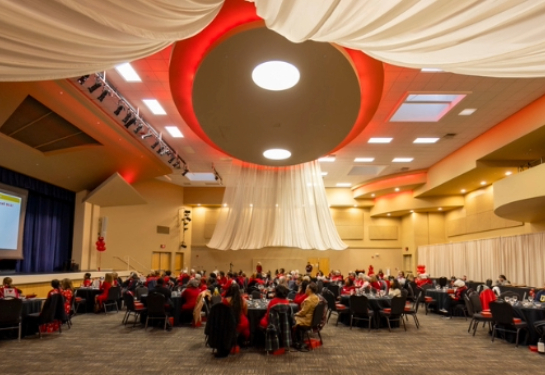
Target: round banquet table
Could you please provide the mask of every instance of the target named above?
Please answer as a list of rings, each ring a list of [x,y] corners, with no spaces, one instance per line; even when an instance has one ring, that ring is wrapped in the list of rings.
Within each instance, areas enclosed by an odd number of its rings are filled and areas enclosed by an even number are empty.
[[[261,300],[247,300],[248,310],[248,317],[250,329],[250,344],[255,346],[258,342],[255,334],[259,329],[259,323],[260,321],[266,313],[269,300],[259,299]],[[293,303],[289,303],[293,313],[297,312],[299,310],[299,306]]]
[[[92,313],[94,310],[95,296],[100,294],[103,292],[99,289],[81,287],[76,289],[76,296],[86,300],[85,304],[81,304],[79,305],[77,313]]]
[[[538,334],[534,328],[534,322],[541,320],[545,320],[545,304],[540,304],[534,305],[530,307],[525,307],[520,301],[517,304],[513,306],[514,312],[516,316],[522,319],[527,322],[528,326],[528,338],[525,342],[529,345],[537,345],[539,338]],[[524,342],[524,330],[521,329],[520,342]],[[513,335],[513,343],[515,340],[515,335]]]
[[[425,291],[425,295],[433,298],[436,302],[432,307],[434,312],[437,312],[442,309],[448,309],[450,301],[449,298],[450,298],[448,293],[444,290],[440,289],[434,289],[430,288]]]
[[[37,298],[33,299],[27,299],[23,300],[21,316],[22,320],[22,336],[29,336],[35,334],[37,330],[33,329],[34,325],[28,317],[29,314],[40,313],[41,311],[42,305],[45,299],[40,299]]]
[[[381,317],[379,311],[385,308],[391,307],[391,301],[392,297],[389,296],[377,297],[373,295],[365,295],[368,299],[368,308],[374,311],[373,322],[372,326],[375,328],[387,327],[386,319]],[[350,323],[349,314],[339,314],[339,318],[341,323],[349,325]],[[349,307],[349,303],[350,295],[342,295],[340,302],[345,306]],[[362,321],[356,321],[357,325],[363,327],[366,323]],[[398,327],[399,322],[391,322],[391,327]]]
[[[180,325],[181,321],[181,315],[182,297],[181,296],[177,297],[172,297],[170,298],[172,310],[168,313],[173,319],[173,325],[176,326]],[[144,324],[147,316],[147,312],[145,311],[140,314],[140,320],[142,324]],[[147,295],[141,295],[141,302],[146,306],[147,299]]]

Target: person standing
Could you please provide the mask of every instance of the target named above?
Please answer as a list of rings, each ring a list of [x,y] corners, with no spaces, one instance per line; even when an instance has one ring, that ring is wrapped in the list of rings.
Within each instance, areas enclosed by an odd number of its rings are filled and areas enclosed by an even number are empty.
[[[313,267],[310,262],[307,262],[307,264],[305,268],[306,273],[307,275],[311,275],[313,268]]]

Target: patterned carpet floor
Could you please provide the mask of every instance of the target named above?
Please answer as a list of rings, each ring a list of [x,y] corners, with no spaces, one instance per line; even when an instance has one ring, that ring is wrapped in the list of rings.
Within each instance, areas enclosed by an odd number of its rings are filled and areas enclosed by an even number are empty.
[[[370,373],[377,374],[457,374],[541,374],[545,365],[545,357],[529,350],[527,346],[516,347],[499,339],[492,343],[487,329],[479,328],[475,337],[467,333],[468,322],[462,317],[446,319],[438,315],[419,313],[421,327],[418,331],[410,317],[406,333],[402,328],[393,329],[391,333],[386,329],[368,331],[360,328],[351,329],[341,324],[335,326],[336,315],[332,317],[329,325],[325,327],[322,334],[325,345],[309,352],[292,352],[279,356],[266,355],[262,350],[251,348],[223,359],[216,359],[204,343],[204,328],[178,327],[169,332],[156,329],[131,328],[121,325],[123,314],[85,314],[74,317],[72,330],[64,329],[62,334],[51,334],[41,339],[37,337],[28,337],[21,340],[0,340],[0,374],[166,374],[249,374],[253,375],[270,374],[333,374],[337,375]]]

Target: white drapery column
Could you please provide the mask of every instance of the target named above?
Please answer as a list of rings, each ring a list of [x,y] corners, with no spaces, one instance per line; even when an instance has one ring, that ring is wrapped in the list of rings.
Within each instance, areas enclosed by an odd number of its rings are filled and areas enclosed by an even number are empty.
[[[400,66],[415,68],[430,67],[461,74],[502,77],[522,77],[545,76],[545,41],[542,37],[545,33],[545,1],[493,0],[387,0],[251,0],[256,4],[257,14],[265,20],[267,27],[296,43],[308,40],[330,42],[361,51],[381,61]]]
[[[340,238],[331,216],[320,169],[319,163],[315,161],[288,167],[270,167],[247,164],[236,165],[227,185],[218,221],[208,247],[222,250],[255,249],[266,247],[292,247],[323,250],[329,249],[340,250],[348,248]]]

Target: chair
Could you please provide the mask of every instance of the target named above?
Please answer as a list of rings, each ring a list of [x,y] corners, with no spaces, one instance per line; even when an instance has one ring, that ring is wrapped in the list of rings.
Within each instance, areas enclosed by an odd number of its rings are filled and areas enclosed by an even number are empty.
[[[454,301],[454,305],[453,307],[451,303],[452,309],[452,316],[454,316],[456,312],[457,311],[461,311],[463,314],[467,322],[467,312],[465,296],[467,294],[468,290],[464,290],[466,291],[462,291],[459,301],[452,300],[453,303]]]
[[[332,292],[334,294],[335,298],[338,298],[340,295],[341,286],[330,283],[328,287],[328,290]]]
[[[0,299],[0,330],[9,330],[18,329],[18,339],[20,342],[21,336],[21,332],[22,328],[21,321],[22,305],[23,301],[20,299]]]
[[[283,304],[279,304],[272,307],[269,311],[269,325],[265,332],[265,350],[269,353],[280,348],[280,342],[282,342],[283,346],[288,352],[292,342],[291,333],[291,306]]]
[[[80,305],[83,304],[85,307],[87,300],[84,298],[82,298],[77,296],[78,292],[78,289],[76,289],[74,293],[74,297],[73,298],[75,303],[74,308],[74,314],[72,315],[76,315]]]
[[[157,293],[151,292],[147,298],[147,309],[148,313],[146,317],[145,328],[147,330],[149,320],[164,320],[164,330],[167,330],[168,317],[167,313],[165,309],[166,299],[164,295]]]
[[[471,293],[465,297],[469,299],[472,312],[472,319],[469,326],[468,331],[469,333],[471,328],[473,328],[473,337],[475,335],[479,322],[483,322],[483,327],[488,321],[489,325],[492,323],[492,316],[484,316],[482,313],[482,307],[480,298],[478,293]],[[469,306],[468,309],[469,311]]]
[[[336,324],[337,326],[340,314],[347,313],[349,312],[348,308],[345,306],[336,302],[336,299],[333,293],[326,288],[324,288],[322,292],[323,297],[326,299],[328,306],[329,311],[328,315],[327,322],[329,322],[329,319],[332,313],[336,313],[338,316],[338,318]]]
[[[222,303],[211,306],[210,312],[205,329],[206,345],[217,351],[217,357],[226,356],[230,353],[232,347],[236,345],[237,337],[236,327],[237,327],[235,318],[232,309],[228,306]]]
[[[137,300],[141,300],[141,297],[144,295],[148,295],[149,291],[147,287],[141,286],[137,288],[136,287],[135,293]]]
[[[501,301],[490,302],[490,308],[492,315],[492,319],[494,322],[492,334],[492,341],[494,341],[496,331],[511,332],[516,332],[516,339],[515,346],[518,347],[519,334],[521,329],[527,330],[527,323],[519,320],[515,320],[513,307],[508,303]]]
[[[390,333],[391,331],[391,326],[390,322],[395,321],[402,322],[406,332],[406,326],[403,317],[406,302],[406,298],[402,297],[394,297],[391,302],[391,309],[384,309],[379,311],[380,315],[386,318],[387,323]]]
[[[104,312],[107,313],[107,307],[110,306],[115,306],[116,313],[118,313],[119,309],[118,308],[118,300],[121,299],[121,294],[120,287],[118,286],[116,287],[111,287],[108,292],[108,296],[106,300],[103,303]]]
[[[429,310],[431,306],[435,306],[437,303],[437,301],[430,296],[426,296],[425,293],[426,292],[422,289],[420,289],[422,292],[424,296],[425,315],[427,315]]]
[[[296,292],[294,291],[290,291],[288,294],[287,299],[289,300],[293,300],[295,298],[296,294]]]
[[[533,325],[534,325],[535,330],[538,334],[541,339],[544,340],[545,340],[545,320],[538,320],[540,321],[535,321]]]
[[[349,297],[350,329],[352,329],[353,324],[353,320],[361,320],[368,321],[368,329],[370,332],[371,328],[372,320],[374,313],[373,311],[368,309],[368,298],[365,296],[357,296],[353,295]]]
[[[321,346],[323,343],[320,331],[323,327],[321,324],[324,313],[327,308],[327,303],[320,301],[313,312],[313,316],[311,326],[299,326],[299,329],[303,330],[305,334],[306,333],[309,343],[311,339],[310,336],[310,332],[311,330],[317,333],[320,340]],[[309,348],[312,348],[312,345],[309,345]]]
[[[40,313],[35,313],[27,315],[28,318],[32,319],[38,327],[39,338],[42,338],[42,332],[39,327],[43,325],[58,322],[60,322],[59,327],[59,334],[62,334],[62,323],[66,322],[67,320],[66,314],[64,308],[64,297],[60,294],[53,294],[46,300]]]
[[[123,299],[127,310],[122,321],[122,324],[126,325],[131,314],[135,315],[134,316],[133,327],[135,326],[138,321],[138,319],[142,312],[146,311],[146,308],[142,306],[136,306],[134,301],[134,297],[130,294],[128,293],[124,293],[123,295]]]
[[[423,295],[423,291],[420,291],[417,296],[413,303],[413,307],[407,307],[406,305],[403,314],[405,317],[412,316],[416,326],[418,330],[419,328],[419,322],[417,317],[417,313],[419,308],[420,301]]]
[[[440,277],[438,281],[439,286],[442,288],[446,286],[448,282],[448,281],[446,277]]]

